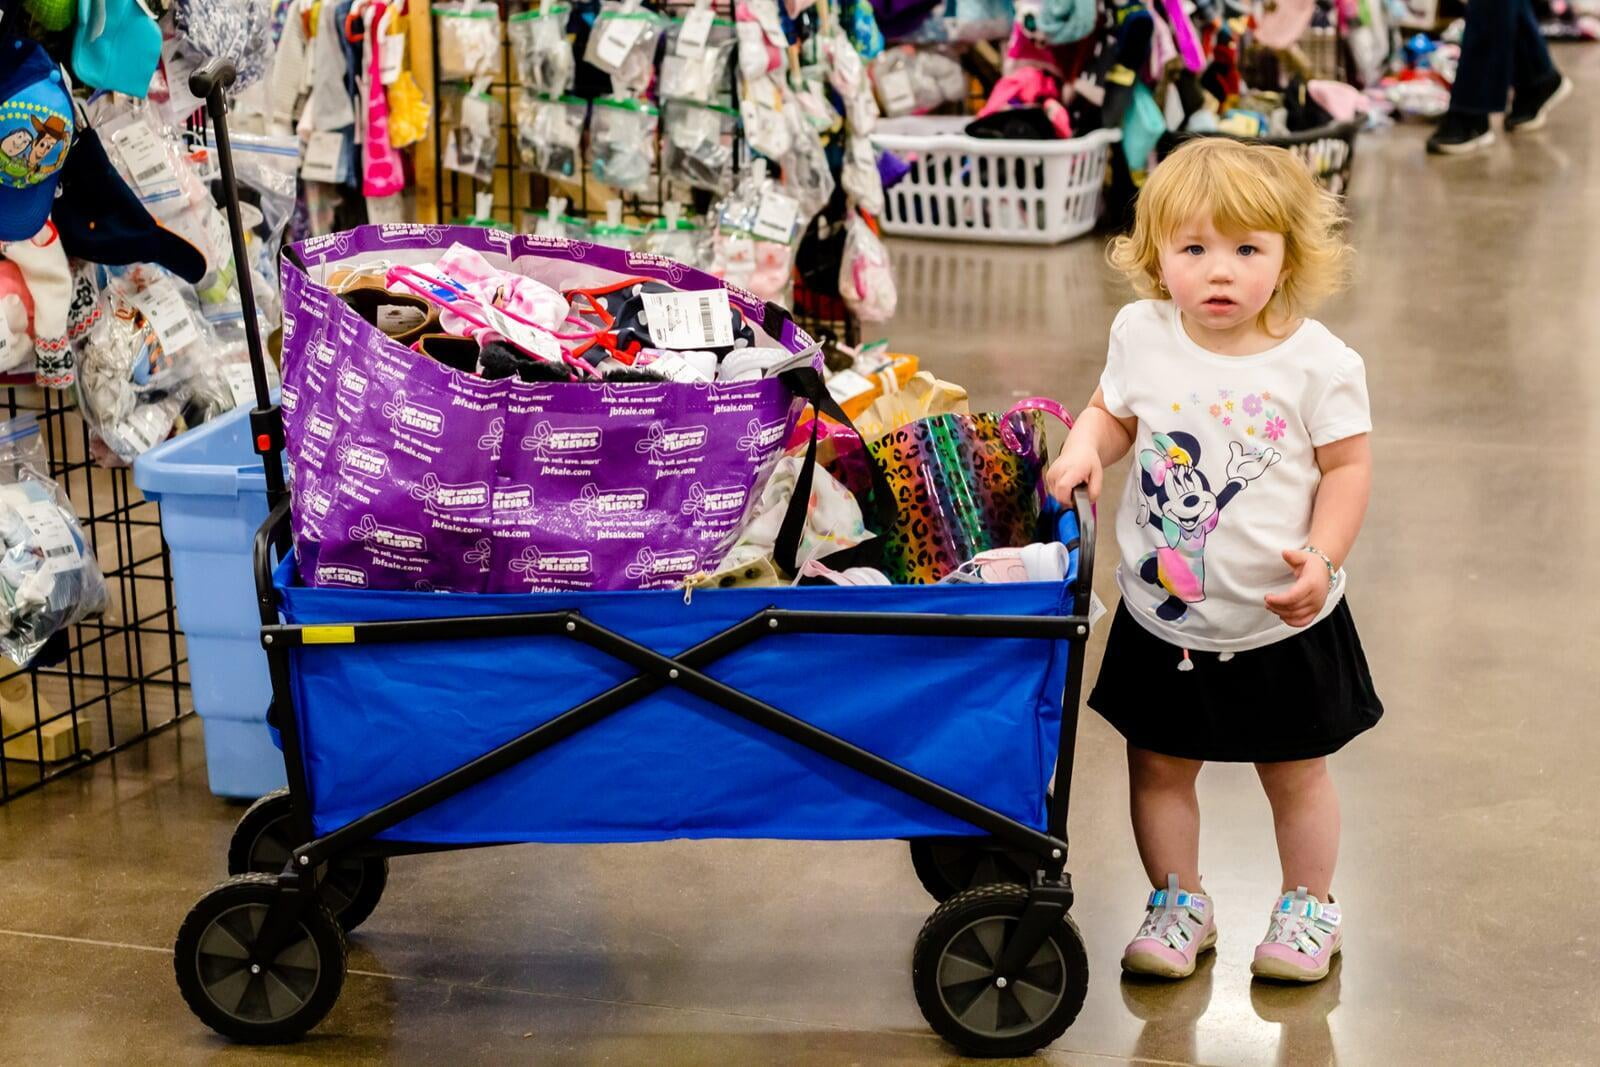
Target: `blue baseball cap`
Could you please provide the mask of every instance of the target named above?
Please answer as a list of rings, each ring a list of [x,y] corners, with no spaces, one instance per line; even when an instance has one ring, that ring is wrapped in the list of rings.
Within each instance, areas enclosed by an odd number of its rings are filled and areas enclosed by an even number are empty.
[[[0,241],[26,240],[38,233],[50,216],[57,186],[73,137],[74,127],[72,103],[59,67],[36,42],[15,37],[0,38],[0,69],[10,73],[0,74]]]

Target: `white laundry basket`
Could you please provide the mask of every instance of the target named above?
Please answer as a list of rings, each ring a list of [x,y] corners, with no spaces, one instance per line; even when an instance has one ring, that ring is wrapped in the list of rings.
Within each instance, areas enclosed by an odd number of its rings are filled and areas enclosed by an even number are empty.
[[[1098,130],[1074,139],[1025,141],[972,138],[963,132],[969,118],[917,116],[882,121],[871,137],[875,146],[905,158],[912,166],[906,177],[887,192],[883,231],[894,235],[1031,244],[1055,244],[1092,231],[1100,213],[1109,148],[1120,140],[1120,130]]]

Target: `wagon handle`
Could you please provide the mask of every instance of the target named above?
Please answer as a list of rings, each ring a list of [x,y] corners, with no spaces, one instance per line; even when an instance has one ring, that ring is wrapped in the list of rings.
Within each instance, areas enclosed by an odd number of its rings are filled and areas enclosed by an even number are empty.
[[[255,392],[255,406],[249,417],[255,451],[263,457],[269,508],[275,508],[287,492],[281,456],[284,441],[282,415],[271,399],[252,279],[244,237],[238,187],[226,117],[226,90],[234,84],[237,74],[235,64],[225,59],[210,59],[190,75],[189,88],[196,97],[203,98],[214,131],[234,263]]]

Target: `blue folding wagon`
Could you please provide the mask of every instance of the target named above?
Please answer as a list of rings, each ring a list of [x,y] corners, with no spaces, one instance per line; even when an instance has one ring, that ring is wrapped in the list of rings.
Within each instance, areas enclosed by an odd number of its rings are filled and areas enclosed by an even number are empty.
[[[323,1020],[339,996],[346,972],[346,938],[380,903],[391,857],[493,844],[652,841],[672,838],[907,839],[918,878],[939,903],[917,938],[911,966],[915,999],[931,1026],[966,1054],[1025,1056],[1058,1038],[1078,1015],[1088,982],[1085,946],[1071,918],[1066,826],[1093,559],[1093,521],[1086,499],[1057,523],[1073,563],[1065,582],[919,587],[809,587],[704,591],[481,595],[310,589],[296,583],[281,458],[282,418],[269,396],[259,337],[249,332],[257,398],[251,427],[264,460],[272,513],[255,538],[256,585],[288,788],[259,799],[241,818],[228,853],[230,877],[193,906],[175,940],[175,972],[182,994],[201,1021],[238,1042],[295,1040]],[[215,124],[236,254],[245,261],[222,94],[232,70],[213,62],[192,79]],[[247,273],[239,276],[246,323],[256,322]]]

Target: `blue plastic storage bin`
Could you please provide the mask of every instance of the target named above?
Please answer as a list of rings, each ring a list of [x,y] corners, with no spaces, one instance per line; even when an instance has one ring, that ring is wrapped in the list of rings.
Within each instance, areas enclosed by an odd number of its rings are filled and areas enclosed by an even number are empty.
[[[171,553],[178,621],[186,636],[194,705],[203,722],[210,789],[216,796],[252,799],[286,784],[282,755],[272,742],[265,720],[271,693],[267,662],[259,640],[260,625],[252,567],[253,535],[268,514],[264,469],[252,446],[247,407],[241,408],[152,449],[134,464],[134,480],[147,499],[160,501],[163,532]]]

